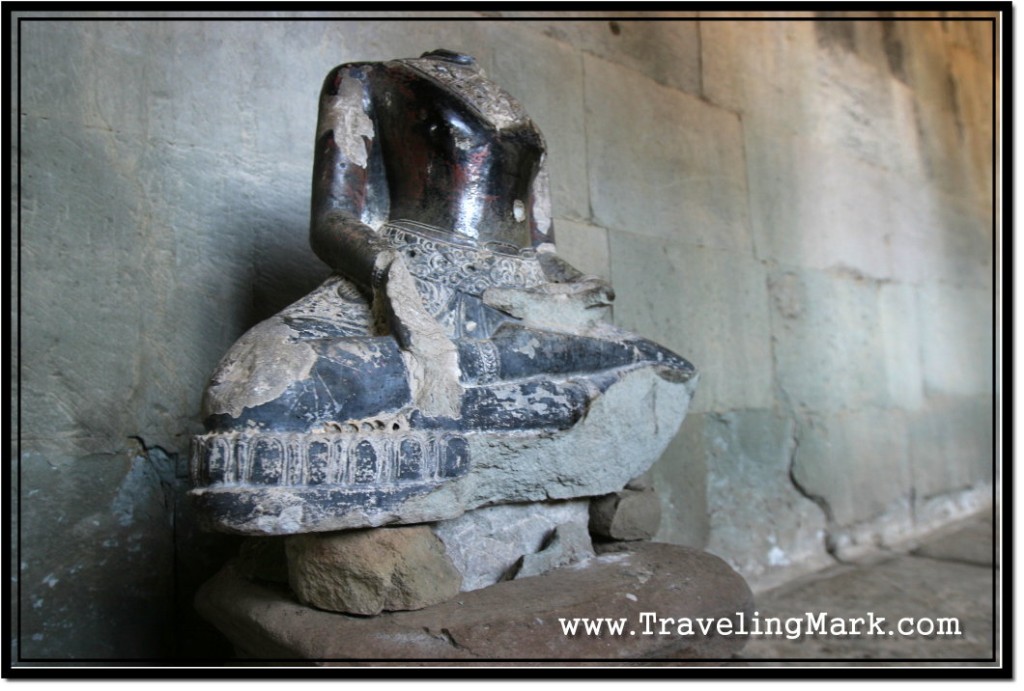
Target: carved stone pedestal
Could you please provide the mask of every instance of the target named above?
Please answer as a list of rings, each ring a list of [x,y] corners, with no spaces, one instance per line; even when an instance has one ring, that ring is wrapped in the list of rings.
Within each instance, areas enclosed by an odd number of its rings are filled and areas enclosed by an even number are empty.
[[[405,663],[426,664],[436,661],[545,663],[707,660],[727,660],[745,645],[745,637],[726,632],[739,631],[741,617],[749,622],[754,608],[752,594],[744,580],[721,559],[693,549],[658,543],[617,543],[604,553],[583,563],[457,595],[452,600],[424,609],[361,618],[304,607],[285,585],[246,580],[231,563],[201,589],[195,602],[200,612],[232,641],[240,657],[292,661],[331,666]],[[585,617],[593,628],[600,619],[600,632],[587,632]],[[708,633],[703,633],[701,622],[715,620]],[[575,634],[565,632],[575,624]]]

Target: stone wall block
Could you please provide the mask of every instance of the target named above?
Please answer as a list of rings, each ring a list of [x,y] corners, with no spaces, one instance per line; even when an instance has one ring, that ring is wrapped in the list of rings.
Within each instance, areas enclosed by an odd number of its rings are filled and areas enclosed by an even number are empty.
[[[889,385],[884,363],[885,343],[881,329],[882,321],[879,305],[879,284],[854,274],[778,270],[771,274],[769,283],[772,302],[772,320],[777,382],[784,401],[794,409],[820,412],[859,409],[867,406],[885,407],[890,404]]]
[[[554,221],[555,238],[559,256],[584,273],[598,276],[607,280],[611,278],[608,231],[600,227],[559,218]]]
[[[988,290],[949,287],[939,284],[924,284],[917,289],[921,332],[925,393],[962,395],[985,394],[994,391],[993,314],[994,303]]]
[[[578,50],[624,66],[643,74],[656,82],[689,93],[700,94],[700,46],[698,22],[684,17],[696,13],[680,12],[648,12],[593,12],[579,13],[589,17],[608,15],[608,20],[565,20],[573,12],[559,13],[561,20],[531,22],[525,26],[573,46]]]
[[[917,499],[924,502],[933,497],[993,482],[994,448],[993,409],[991,396],[970,396],[941,397],[928,409],[914,413],[910,418],[909,430],[911,470]]]
[[[861,410],[801,419],[796,430],[798,442],[792,468],[792,476],[797,488],[824,507],[833,527],[842,528],[883,515],[895,506],[908,503],[912,485],[908,443],[908,424],[905,415],[891,410],[865,408]]]
[[[923,374],[921,358],[922,336],[918,323],[919,317],[917,310],[916,293],[912,285],[898,283],[889,283],[880,285],[879,292],[880,331],[884,349],[881,354],[888,385],[888,396],[892,405],[907,410],[913,410],[923,406]]]
[[[709,529],[707,549],[727,560],[755,586],[778,579],[784,575],[821,566],[828,562],[825,547],[826,515],[815,501],[801,492],[789,476],[797,446],[796,430],[793,421],[771,410],[741,410],[725,413],[709,413],[698,416],[707,473],[707,498]]]
[[[744,124],[750,175],[750,203],[754,241],[758,257],[788,265],[820,269],[847,269],[875,278],[887,278],[892,273],[886,239],[893,227],[890,196],[893,174],[849,155],[835,143],[823,144],[805,135],[797,136],[774,132],[755,116]]]
[[[647,236],[687,242],[692,244],[748,252],[751,247],[747,202],[746,176],[741,122],[733,112],[712,106],[692,96],[656,84],[628,69],[592,56],[584,56],[586,121],[591,200],[594,222],[603,226]]]
[[[725,410],[747,406],[770,407],[772,402],[771,346],[767,291],[763,266],[747,255],[655,239],[630,233],[612,232],[610,236],[613,285],[617,296],[613,307],[616,323],[668,347],[694,363],[702,377],[691,411]]]
[[[22,657],[39,659],[96,658],[148,658],[174,655],[174,534],[171,487],[175,471],[165,456],[148,457],[134,448],[117,453],[97,454],[72,459],[28,451],[20,459],[20,479],[25,492],[22,497],[19,565],[20,591],[19,653]]]

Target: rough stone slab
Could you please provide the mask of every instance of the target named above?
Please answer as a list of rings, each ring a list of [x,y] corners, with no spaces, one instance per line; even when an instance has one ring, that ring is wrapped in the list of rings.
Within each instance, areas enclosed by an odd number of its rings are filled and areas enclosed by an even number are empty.
[[[712,106],[698,98],[655,84],[637,72],[586,54],[584,58],[589,176],[594,223],[610,229],[749,253],[752,247],[747,206],[748,202],[741,122],[735,113]]]
[[[541,550],[557,527],[576,524],[585,531],[588,520],[589,501],[584,499],[561,502],[541,502],[492,506],[469,511],[457,518],[432,524],[431,528],[444,544],[446,553],[462,576],[462,590],[467,591],[480,589],[505,579],[516,564],[525,555],[531,555]]]
[[[700,390],[693,402],[692,412],[746,408],[770,408],[773,404],[772,343],[764,267],[749,255],[647,237],[631,233],[611,232],[610,237],[613,284],[617,295],[613,310],[616,323],[652,339],[687,357],[703,375]]]
[[[326,610],[364,615],[376,615],[382,611],[416,610],[445,601],[460,591],[461,576],[445,553],[443,544],[426,525],[329,533],[312,533],[287,537],[288,581],[292,590],[301,602]]]
[[[196,605],[202,614],[228,636],[243,655],[260,658],[319,660],[323,662],[368,659],[556,660],[560,659],[727,658],[744,645],[742,637],[718,635],[710,636],[644,635],[640,613],[652,611],[672,618],[722,617],[735,622],[741,612],[749,616],[753,609],[752,595],[745,582],[720,559],[695,550],[657,543],[627,543],[621,552],[602,555],[578,566],[558,569],[541,576],[505,582],[461,595],[445,603],[413,612],[397,612],[367,619],[319,611],[300,605],[289,592],[244,581],[230,564],[208,583],[197,594]],[[624,635],[564,636],[558,618],[625,618]]]
[[[292,534],[302,525],[305,530],[328,531],[399,523],[410,524],[454,518],[468,510],[492,504],[565,499],[602,495],[620,489],[633,477],[642,473],[659,458],[681,423],[698,380],[695,376],[683,383],[668,382],[647,368],[628,372],[592,405],[586,417],[568,431],[491,435],[466,433],[470,464],[467,474],[418,489],[419,493],[408,492],[400,486],[377,488],[379,502],[365,502],[365,493],[349,495],[345,489],[269,486],[240,492],[234,485],[214,485],[196,489],[191,493],[199,511],[218,520],[217,529],[257,535]]]
[[[591,501],[589,526],[591,533],[600,538],[625,541],[650,539],[656,534],[661,520],[661,508],[659,500],[653,489],[645,490],[626,490],[596,498]]]

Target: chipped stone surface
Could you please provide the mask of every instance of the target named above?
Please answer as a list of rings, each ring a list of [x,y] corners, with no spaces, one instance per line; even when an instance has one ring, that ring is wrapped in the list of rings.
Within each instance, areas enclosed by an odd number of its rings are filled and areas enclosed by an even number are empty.
[[[538,552],[523,555],[517,562],[513,569],[513,578],[518,579],[539,576],[557,568],[578,564],[594,556],[594,550],[589,532],[586,527],[578,523],[567,523],[556,526]]]
[[[509,576],[520,558],[540,552],[556,528],[573,525],[586,529],[589,503],[586,499],[560,502],[545,502],[498,505],[469,511],[458,518],[433,524],[432,529],[445,545],[446,553],[462,576],[462,587],[464,591],[474,590],[495,584]]]
[[[288,583],[300,602],[325,610],[374,616],[382,611],[416,610],[445,601],[459,592],[462,578],[445,553],[444,545],[427,526],[406,526],[397,528],[298,535],[286,538],[288,562]]]
[[[720,559],[695,550],[656,543],[625,543],[621,550],[535,577],[503,582],[416,612],[397,612],[369,618],[318,611],[300,604],[286,591],[245,581],[231,565],[206,584],[197,597],[196,608],[230,638],[243,657],[312,660],[327,664],[364,659],[429,659],[556,660],[560,659],[727,658],[745,644],[743,636],[679,636],[676,632],[647,634],[639,613],[655,611],[678,618],[721,617],[736,622],[740,612],[749,617],[754,607],[750,590],[742,579]],[[625,618],[624,635],[565,635],[558,620],[580,617]]]

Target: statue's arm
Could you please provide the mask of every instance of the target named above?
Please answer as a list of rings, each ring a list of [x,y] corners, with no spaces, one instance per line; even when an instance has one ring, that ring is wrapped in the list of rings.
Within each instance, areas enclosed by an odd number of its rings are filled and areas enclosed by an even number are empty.
[[[386,220],[386,180],[380,162],[380,146],[373,116],[373,104],[370,84],[374,76],[375,65],[355,63],[336,67],[326,78],[321,92],[313,173],[310,242],[315,253],[334,270],[368,287],[384,274],[393,257],[389,243],[378,235],[372,227]]]

